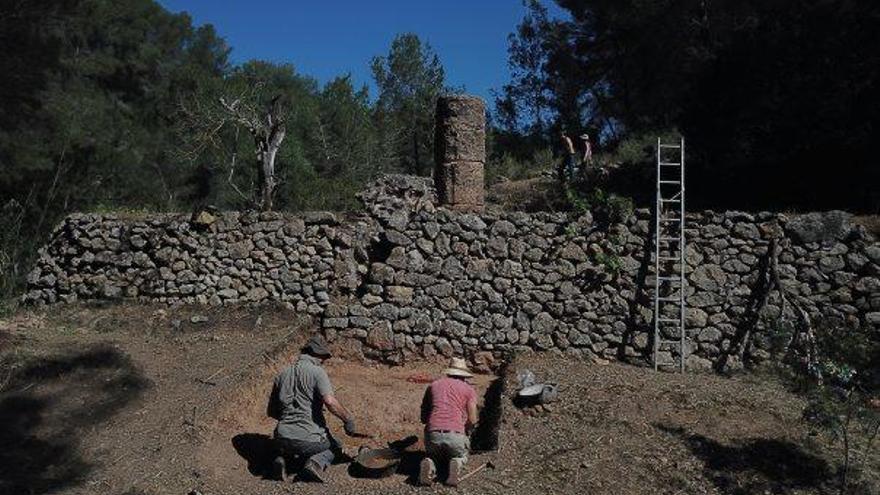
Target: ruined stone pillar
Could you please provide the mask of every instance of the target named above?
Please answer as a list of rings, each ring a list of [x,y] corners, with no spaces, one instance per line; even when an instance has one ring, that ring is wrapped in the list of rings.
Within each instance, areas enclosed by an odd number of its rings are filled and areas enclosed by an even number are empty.
[[[439,204],[461,211],[479,212],[484,209],[484,168],[486,156],[485,143],[485,105],[481,98],[467,95],[451,95],[438,98],[435,119],[435,171],[434,178]]]

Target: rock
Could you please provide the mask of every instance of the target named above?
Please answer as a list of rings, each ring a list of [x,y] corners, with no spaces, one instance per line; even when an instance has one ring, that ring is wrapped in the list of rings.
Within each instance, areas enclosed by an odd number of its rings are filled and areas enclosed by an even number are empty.
[[[464,268],[458,259],[454,258],[447,258],[442,264],[440,272],[441,276],[449,280],[454,280],[464,276]]]
[[[576,243],[571,242],[567,243],[560,253],[560,256],[564,259],[577,262],[582,262],[588,259],[586,252]]]
[[[507,239],[500,237],[491,237],[486,245],[487,254],[491,257],[496,258],[504,258],[508,256],[508,245],[509,243]]]
[[[447,339],[443,337],[439,337],[434,344],[434,346],[438,352],[445,357],[451,357],[455,354],[455,350]]]
[[[695,269],[690,276],[690,280],[693,285],[701,289],[708,291],[714,291],[725,285],[727,277],[723,270],[718,265],[702,265]]]
[[[846,266],[845,262],[843,258],[839,256],[834,256],[832,257],[824,257],[819,260],[819,268],[825,273],[832,273],[842,269]]]
[[[865,248],[864,253],[874,264],[880,265],[880,244],[874,244]]]
[[[712,370],[713,366],[711,361],[695,354],[691,354],[686,358],[685,365],[686,369],[690,371],[708,371]]]
[[[211,213],[207,211],[202,210],[192,219],[192,223],[195,228],[204,230],[208,228],[217,221],[217,217]]]
[[[880,293],[880,278],[868,277],[862,277],[856,282],[855,286],[855,290],[865,293]]]
[[[371,314],[373,317],[390,321],[394,321],[398,319],[400,314],[400,308],[393,304],[388,303],[378,304],[372,311]]]
[[[537,315],[531,322],[531,327],[534,332],[541,333],[546,333],[548,334],[556,328],[557,322],[549,313],[543,312]]]
[[[758,228],[754,224],[750,223],[737,223],[733,229],[733,233],[738,237],[748,240],[756,240],[760,238],[760,234]]]
[[[102,290],[102,294],[104,298],[109,299],[117,299],[121,297],[123,292],[120,287],[112,284],[105,284]]]
[[[217,295],[224,299],[234,299],[238,297],[238,291],[234,289],[228,288],[217,291]]]
[[[685,325],[689,328],[700,328],[705,327],[708,319],[707,313],[701,309],[697,308],[687,308],[686,315],[686,321]]]
[[[394,280],[395,270],[389,265],[382,263],[374,263],[370,265],[369,274],[369,280],[374,283],[378,284],[387,285],[392,284]]]
[[[250,301],[255,302],[259,302],[265,300],[269,296],[268,292],[262,287],[256,287],[249,290],[246,295],[245,298]]]
[[[388,286],[386,289],[386,293],[387,299],[391,302],[406,305],[412,303],[413,297],[413,289],[408,287],[398,286]]]
[[[496,361],[492,353],[484,351],[482,352],[478,352],[474,354],[472,359],[473,365],[473,370],[478,373],[483,373],[487,374],[492,372],[496,365]]]
[[[712,327],[706,327],[700,331],[698,338],[698,342],[719,342],[722,337],[721,331],[716,328]]]
[[[391,323],[387,321],[380,321],[373,325],[368,332],[366,342],[367,345],[375,349],[386,351],[393,350],[394,348],[394,336]]]
[[[791,236],[798,242],[805,244],[809,243],[838,240],[843,240],[852,232],[853,228],[851,221],[852,215],[842,211],[830,211],[828,212],[819,212],[800,215],[790,220],[785,226],[786,233]]]
[[[190,322],[194,324],[199,324],[206,323],[210,320],[207,316],[203,315],[194,315],[190,318]]]
[[[377,295],[371,294],[368,293],[361,297],[361,301],[364,306],[373,306],[382,303],[383,301],[382,297]]]
[[[343,329],[348,327],[349,319],[345,318],[338,317],[336,318],[324,318],[322,326],[325,328]]]
[[[306,225],[338,225],[339,221],[334,213],[325,211],[310,211],[302,213],[302,219]]]
[[[245,240],[235,243],[229,246],[228,250],[230,258],[237,259],[243,259],[247,257],[254,248],[253,242],[249,239],[245,239]]]
[[[490,229],[490,233],[492,236],[496,236],[508,238],[514,235],[516,231],[516,228],[513,223],[505,220],[500,220],[493,223]]]
[[[355,195],[363,204],[368,212],[381,221],[398,228],[404,217],[409,217],[408,212],[420,210],[426,207],[433,207],[437,202],[436,192],[432,178],[397,174],[384,174],[367,184],[364,190]]]
[[[482,231],[486,229],[486,224],[479,216],[472,214],[464,214],[460,216],[458,223],[464,228],[473,231]]]

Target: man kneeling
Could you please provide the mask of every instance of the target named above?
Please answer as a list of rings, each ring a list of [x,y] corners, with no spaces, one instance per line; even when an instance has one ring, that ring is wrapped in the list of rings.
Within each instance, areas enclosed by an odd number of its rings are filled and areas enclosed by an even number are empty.
[[[421,410],[421,418],[425,426],[425,445],[427,456],[420,465],[419,480],[420,485],[431,485],[436,475],[436,463],[448,463],[448,475],[446,483],[451,486],[458,485],[464,466],[467,462],[470,445],[469,434],[478,422],[476,391],[466,380],[472,377],[463,358],[453,358],[449,367],[443,371],[445,376],[431,383],[425,393]]]
[[[274,468],[279,479],[286,480],[286,458],[299,457],[306,460],[300,475],[300,479],[324,482],[324,473],[342,447],[328,430],[323,413],[324,405],[336,416],[343,421],[346,434],[353,435],[355,431],[353,416],[335,399],[328,375],[321,365],[331,355],[321,337],[312,337],[303,349],[296,363],[283,370],[275,380],[267,408],[267,415],[278,421],[274,434],[276,453]]]

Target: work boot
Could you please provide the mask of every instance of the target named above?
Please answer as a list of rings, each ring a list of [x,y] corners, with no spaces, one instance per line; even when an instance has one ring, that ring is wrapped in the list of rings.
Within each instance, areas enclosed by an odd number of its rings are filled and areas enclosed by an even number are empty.
[[[313,460],[308,460],[305,464],[300,473],[300,478],[305,481],[309,481],[322,483],[325,481],[324,476],[324,471],[318,463]]]
[[[283,456],[276,456],[273,462],[273,471],[274,477],[278,480],[283,481],[287,481],[286,465],[285,460]]]
[[[452,458],[449,463],[449,472],[446,483],[449,486],[455,487],[459,484],[461,477],[464,463],[461,459],[457,458]]]
[[[425,457],[421,462],[419,471],[418,484],[422,486],[430,486],[433,482],[436,475],[436,471],[434,462],[429,457]]]

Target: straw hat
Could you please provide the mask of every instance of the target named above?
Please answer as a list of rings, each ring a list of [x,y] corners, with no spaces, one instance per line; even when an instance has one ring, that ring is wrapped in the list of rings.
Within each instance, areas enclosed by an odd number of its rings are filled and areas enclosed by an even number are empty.
[[[452,377],[456,377],[467,378],[473,377],[473,374],[469,370],[466,361],[462,358],[452,358],[448,368],[444,369],[443,373],[448,376]]]

